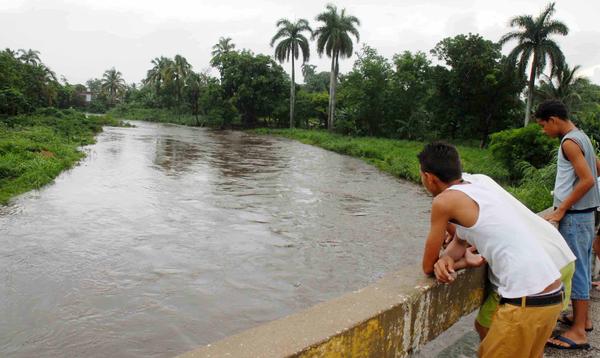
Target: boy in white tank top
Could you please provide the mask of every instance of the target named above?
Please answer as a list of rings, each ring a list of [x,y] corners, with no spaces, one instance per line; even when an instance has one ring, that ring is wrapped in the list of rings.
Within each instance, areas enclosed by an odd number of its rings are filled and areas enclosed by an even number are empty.
[[[431,212],[431,227],[427,238],[423,260],[423,269],[426,274],[434,274],[440,282],[453,282],[455,270],[467,267],[479,266],[487,262],[489,266],[489,277],[501,298],[489,331],[481,343],[479,350],[479,357],[541,357],[546,341],[550,336],[562,308],[564,294],[560,278],[561,274],[536,237],[539,233],[537,225],[513,208],[513,203],[501,192],[483,180],[470,182],[463,179],[459,156],[455,147],[443,143],[433,143],[426,146],[418,156],[420,162],[422,183],[434,197]],[[454,223],[458,236],[464,240],[456,240],[452,250],[440,258],[439,254],[448,229]],[[566,247],[563,260],[568,263],[572,254]]]

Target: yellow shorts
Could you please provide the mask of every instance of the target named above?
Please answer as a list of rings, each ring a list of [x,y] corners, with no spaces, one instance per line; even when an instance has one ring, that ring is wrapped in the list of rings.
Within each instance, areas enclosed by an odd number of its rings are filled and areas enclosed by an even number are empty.
[[[500,299],[500,296],[493,290],[487,297],[485,301],[481,307],[477,316],[476,320],[482,327],[490,328],[492,322],[492,318],[494,313],[498,307]],[[565,299],[563,303],[563,310],[567,310],[570,299],[571,291],[571,283],[575,268],[575,262],[571,262],[560,270],[562,283],[563,283],[565,295]]]
[[[500,305],[493,316],[493,323],[480,345],[478,353],[479,358],[510,358],[521,357],[538,358],[542,356],[546,342],[551,335],[562,308],[562,304],[558,303],[553,305],[538,307],[525,307],[508,304]]]

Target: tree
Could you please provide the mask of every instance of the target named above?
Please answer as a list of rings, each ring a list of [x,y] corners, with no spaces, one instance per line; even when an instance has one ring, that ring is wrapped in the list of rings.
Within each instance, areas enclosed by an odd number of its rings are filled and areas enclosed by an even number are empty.
[[[518,73],[508,60],[502,57],[499,45],[483,38],[475,33],[447,38],[438,43],[431,52],[449,67],[437,66],[434,72],[435,94],[431,101],[435,114],[435,126],[442,135],[448,135],[453,138],[459,134],[464,138],[479,137],[481,147],[487,143],[488,135],[509,125],[512,117],[519,105],[518,95],[523,87],[522,75]]]
[[[25,63],[32,65],[37,65],[42,62],[41,61],[39,56],[40,52],[36,50],[28,49],[30,50],[19,49],[20,55],[19,59]]]
[[[512,18],[509,23],[511,27],[519,26],[520,30],[510,32],[502,36],[499,42],[501,46],[514,39],[519,41],[518,45],[510,52],[508,57],[511,63],[517,63],[518,58],[518,68],[520,73],[525,73],[528,63],[531,61],[528,85],[528,93],[526,110],[524,122],[525,127],[530,121],[535,79],[542,73],[549,59],[552,73],[564,63],[564,56],[560,48],[556,42],[549,37],[554,34],[563,35],[568,35],[568,27],[563,23],[557,20],[552,20],[551,17],[554,13],[554,9],[555,3],[550,3],[543,12],[534,19],[531,15],[523,15]]]
[[[358,58],[354,64],[352,71],[345,76],[340,84],[340,102],[345,110],[351,128],[356,128],[359,134],[365,134],[371,136],[378,136],[383,134],[381,126],[389,108],[386,104],[392,70],[388,60],[379,55],[376,50],[364,44],[361,51],[357,54]]]
[[[317,51],[320,57],[325,52],[331,59],[331,64],[328,117],[328,128],[333,131],[335,112],[335,92],[339,67],[339,57],[350,57],[353,52],[353,44],[350,35],[355,36],[357,43],[359,40],[359,33],[355,26],[360,26],[360,21],[355,17],[346,14],[345,8],[339,14],[336,6],[330,4],[326,6],[326,11],[317,16],[316,20],[324,23],[313,34],[312,38],[317,40]]]
[[[210,62],[211,66],[216,67],[221,71],[222,71],[221,67],[222,57],[235,49],[235,44],[231,43],[232,39],[229,37],[225,38],[220,36],[218,43],[213,46],[213,51],[211,52],[212,58]]]
[[[281,63],[291,58],[292,65],[290,91],[290,128],[294,128],[295,81],[295,65],[294,61],[298,59],[301,51],[303,64],[307,62],[310,56],[309,41],[302,33],[306,31],[312,35],[312,30],[305,19],[301,19],[293,23],[286,19],[280,19],[276,25],[279,29],[272,39],[270,44],[272,48],[276,42],[279,41],[275,49],[275,58]]]
[[[172,64],[171,74],[172,73],[173,80],[176,90],[176,97],[178,106],[181,106],[182,89],[188,76],[191,73],[192,67],[184,57],[180,55],[176,55]]]
[[[249,51],[230,52],[221,57],[222,74],[221,83],[225,99],[233,103],[241,117],[244,127],[254,127],[259,119],[271,116],[275,109],[279,107],[285,99],[285,89],[289,85],[284,69],[270,57],[263,55],[255,55]]]
[[[572,110],[577,102],[581,101],[581,97],[578,91],[585,79],[576,75],[576,73],[580,68],[579,64],[572,69],[569,68],[568,64],[564,63],[562,67],[558,68],[555,72],[553,76],[542,75],[543,77],[536,93],[539,98],[543,100],[552,99],[558,99],[564,103]]]
[[[109,101],[109,105],[114,105],[116,97],[125,91],[126,85],[121,73],[114,68],[105,71],[103,75],[102,82],[102,90],[108,95]]]

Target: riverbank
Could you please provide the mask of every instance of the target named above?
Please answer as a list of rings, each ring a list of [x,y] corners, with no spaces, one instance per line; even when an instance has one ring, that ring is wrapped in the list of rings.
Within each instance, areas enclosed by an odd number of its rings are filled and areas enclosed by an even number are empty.
[[[66,110],[62,111],[49,108],[37,111],[33,114],[4,118],[0,118],[0,204],[5,204],[13,197],[33,189],[39,188],[49,183],[64,170],[69,169],[85,155],[78,147],[94,143],[94,136],[101,131],[103,126],[121,126],[122,122],[108,116],[89,116],[73,110]]]
[[[417,156],[424,146],[425,142],[365,137],[351,137],[318,130],[290,129],[276,129],[260,128],[251,131],[258,134],[279,136],[288,138],[343,154],[360,158],[386,172],[400,178],[420,184],[419,166]],[[491,150],[459,145],[457,147],[460,153],[464,172],[486,174],[498,182],[534,212],[542,211],[551,205],[551,198],[549,189],[527,182],[517,185],[509,181],[509,172],[502,163],[493,158]]]

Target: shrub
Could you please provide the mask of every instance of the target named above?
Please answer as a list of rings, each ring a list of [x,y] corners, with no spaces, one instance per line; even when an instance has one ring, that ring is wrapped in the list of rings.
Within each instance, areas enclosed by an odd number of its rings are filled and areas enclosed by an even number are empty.
[[[494,158],[503,163],[510,173],[511,179],[517,180],[522,178],[522,172],[518,163],[524,161],[536,168],[540,168],[546,165],[552,160],[553,154],[553,150],[558,147],[559,143],[557,139],[550,138],[541,131],[541,127],[536,124],[532,124],[526,127],[501,131],[491,135],[490,149]]]

